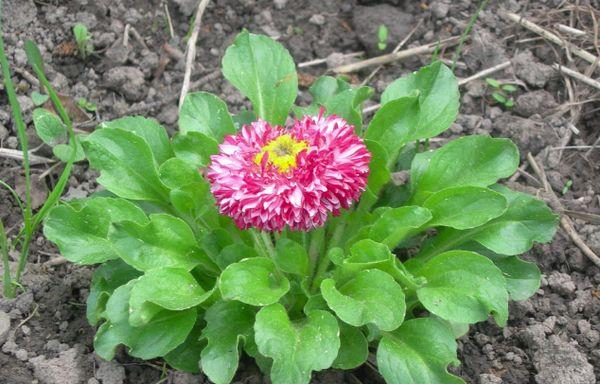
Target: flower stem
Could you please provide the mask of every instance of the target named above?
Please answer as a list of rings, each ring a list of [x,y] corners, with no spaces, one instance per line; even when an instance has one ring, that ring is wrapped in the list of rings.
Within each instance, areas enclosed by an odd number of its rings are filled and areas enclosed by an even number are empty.
[[[320,282],[323,280],[322,278],[330,264],[330,259],[328,254],[323,254],[318,262],[315,274],[310,287],[311,292],[315,292],[318,290]]]
[[[345,227],[346,227],[346,223],[344,222],[340,222],[336,227],[328,244],[328,249],[330,249],[338,246],[344,233]]]
[[[266,250],[263,242],[257,230],[253,228],[252,227],[249,231],[254,241],[256,250],[258,251],[259,255],[263,257],[267,257],[269,256]]]
[[[261,257],[266,257],[274,260],[275,256],[275,250],[269,232],[260,232],[253,228],[249,230],[253,238],[255,245],[255,247],[259,253]]]
[[[261,232],[260,234],[265,248],[268,256],[273,260],[275,259],[276,255],[275,250],[270,233],[266,232]]]
[[[310,267],[309,271],[310,283],[307,287],[311,287],[314,280],[316,276],[317,270],[317,266],[320,262],[320,258],[324,257],[323,253],[323,248],[325,240],[325,231],[324,227],[320,227],[322,228],[315,229],[311,234],[309,249],[308,251]]]

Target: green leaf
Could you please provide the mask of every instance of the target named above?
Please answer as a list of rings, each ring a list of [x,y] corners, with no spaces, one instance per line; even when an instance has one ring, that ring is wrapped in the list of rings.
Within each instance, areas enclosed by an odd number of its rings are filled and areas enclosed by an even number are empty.
[[[408,96],[393,100],[384,105],[377,112],[371,121],[365,133],[365,139],[374,141],[381,145],[388,155],[388,168],[390,168],[397,158],[402,148],[406,143],[421,138],[422,135],[417,131],[419,114],[418,99],[416,96]]]
[[[342,321],[357,327],[372,323],[384,331],[391,331],[397,328],[403,322],[406,309],[405,298],[402,288],[388,273],[375,269],[370,270],[364,270],[355,275],[350,281],[337,288],[335,280],[326,278],[321,284],[321,292],[328,305]]]
[[[354,126],[357,134],[361,132],[362,126],[362,111],[361,107],[362,103],[370,97],[374,92],[372,88],[364,86],[345,90],[335,95],[329,100],[323,104],[326,110],[326,115],[336,115],[345,119],[350,124]]]
[[[494,88],[500,88],[501,85],[499,81],[493,78],[486,78],[485,80],[487,84]]]
[[[343,259],[341,250],[334,252],[330,252],[329,256],[333,263],[337,266],[334,277],[338,284],[349,280],[354,276],[361,271],[375,269],[385,272],[404,284],[408,284],[413,278],[391,252],[387,246],[369,239],[363,239],[353,244],[350,248],[350,254],[347,258]]]
[[[146,325],[139,327],[133,327],[128,323],[129,297],[133,284],[129,283],[116,289],[106,304],[106,310],[109,320],[101,325],[94,338],[94,351],[105,360],[110,360],[114,358],[116,348],[120,343],[129,347],[128,353],[132,356],[147,360],[165,355],[184,342],[191,331],[197,319],[197,312],[194,308],[181,311],[163,311],[158,314]]]
[[[373,94],[373,89],[369,87],[364,86],[353,88],[344,79],[327,76],[320,76],[309,89],[309,91],[313,97],[313,102],[310,106],[303,108],[297,108],[295,112],[299,119],[303,115],[316,115],[319,111],[320,106],[324,107],[327,115],[334,114],[343,118],[355,127],[355,132],[360,133],[362,126],[362,111],[361,104]]]
[[[172,367],[178,370],[193,373],[200,373],[200,359],[201,351],[206,347],[206,341],[200,339],[202,330],[202,322],[198,320],[192,331],[189,334],[184,342],[164,356],[165,361]]]
[[[473,240],[495,253],[505,255],[516,255],[526,252],[532,247],[534,242],[549,242],[555,235],[558,218],[544,203],[527,194],[514,191],[500,185],[494,185],[491,189],[502,194],[506,198],[508,206],[505,212],[500,216],[478,227],[466,230],[457,230],[449,228],[441,229],[437,236],[423,246],[417,259],[425,260],[446,250],[459,248]]]
[[[62,255],[71,262],[82,264],[91,264],[100,263],[119,257],[113,246],[107,238],[111,219],[108,213],[89,207],[84,207],[78,211],[70,206],[62,205],[51,209],[45,219],[43,232],[46,237],[57,245]]]
[[[470,186],[460,186],[447,188],[432,194],[422,205],[431,211],[433,218],[428,224],[428,226],[446,226],[457,229],[467,229],[479,226],[501,215],[505,212],[507,206],[507,202],[503,195],[487,188]]]
[[[66,162],[70,161],[72,152],[72,144],[56,144],[52,149],[54,156],[60,160],[66,163]],[[85,159],[85,155],[81,141],[83,138],[79,135],[77,135],[76,148],[76,152],[74,160],[76,163]]]
[[[288,273],[304,276],[308,274],[309,264],[308,255],[304,247],[292,240],[286,238],[282,238],[277,241],[276,250],[274,261],[276,266],[281,270]]]
[[[506,288],[506,282],[501,272],[489,259],[474,252],[459,250],[454,250],[437,255],[414,272],[417,276],[421,276],[427,279],[427,284],[417,290],[417,296],[425,308],[436,315],[446,320],[461,323],[474,323],[486,320],[491,312],[499,326],[505,326],[508,316],[508,294]]]
[[[368,150],[371,154],[371,159],[369,165],[369,174],[367,182],[367,188],[369,192],[377,197],[383,186],[387,184],[391,178],[391,174],[387,166],[389,159],[386,151],[380,143],[370,140],[364,140]]]
[[[234,125],[236,129],[237,130],[241,129],[244,125],[248,125],[257,120],[257,118],[254,112],[253,111],[245,110],[246,109],[242,110],[232,117],[233,119]]]
[[[203,133],[191,131],[185,134],[180,133],[174,136],[173,141],[173,148],[177,157],[183,160],[191,166],[197,168],[206,167],[210,162],[210,156],[218,153],[218,146],[216,141]]]
[[[207,324],[201,336],[208,341],[207,347],[202,350],[201,359],[202,370],[214,384],[227,384],[231,382],[237,370],[240,356],[239,349],[241,342],[252,337],[255,312],[255,308],[236,301],[219,301],[208,309],[205,317]]]
[[[231,264],[239,262],[243,259],[248,258],[257,257],[257,253],[255,249],[245,244],[236,243],[225,246],[220,252],[216,262],[221,269],[224,269]]]
[[[92,326],[96,326],[100,320],[105,317],[103,313],[108,299],[114,290],[120,286],[126,284],[130,281],[139,277],[140,273],[119,259],[108,261],[96,269],[92,276],[92,281],[90,287],[90,292],[87,299],[86,317]]]
[[[222,61],[222,71],[225,78],[229,81],[243,94],[250,99],[257,116],[273,124],[284,124],[290,109],[296,98],[298,85],[294,62],[288,51],[279,43],[265,36],[252,34],[245,30],[235,37],[234,43],[228,47]]]
[[[347,370],[356,368],[364,363],[367,359],[369,354],[368,343],[366,338],[360,330],[343,322],[338,322],[340,329],[340,346],[338,354],[332,366],[334,368]]]
[[[434,152],[430,159],[428,167],[422,171],[417,179],[411,178],[411,182],[416,190],[416,194],[412,198],[413,203],[421,203],[433,193],[449,187],[462,186],[473,186],[486,187],[495,183],[499,179],[508,177],[515,172],[519,164],[519,156],[517,147],[508,139],[498,139],[487,136],[472,135],[460,138],[450,142]]]
[[[310,86],[309,91],[313,98],[313,103],[319,105],[324,105],[334,97],[335,95],[347,90],[351,89],[351,87],[347,82],[342,79],[337,79],[331,76],[321,76],[316,79],[314,83]]]
[[[464,384],[463,380],[447,372],[447,364],[460,365],[456,353],[457,345],[449,328],[440,321],[430,318],[417,318],[406,322],[395,332],[384,334],[377,349],[377,362],[378,368],[385,380],[389,384]]]
[[[185,161],[177,157],[169,159],[160,165],[159,170],[159,176],[164,185],[172,189],[177,189],[192,183],[202,182],[203,180],[198,170]]]
[[[353,88],[347,81],[342,78],[336,78],[329,76],[321,76],[313,83],[309,89],[313,99],[311,104],[305,107],[300,107],[294,106],[294,113],[299,120],[306,115],[315,115],[319,114],[321,108],[324,108],[326,115],[330,115],[334,114],[343,118],[351,124],[355,126],[355,132],[359,133],[362,126],[362,103],[372,95],[373,91],[370,87],[361,87]]]
[[[108,190],[121,197],[136,200],[147,200],[159,202],[168,201],[168,190],[159,179],[156,161],[148,144],[144,138],[132,132],[113,128],[105,128],[97,130],[88,136],[83,145],[86,156],[93,168],[100,170],[101,175],[97,178],[97,182],[102,185]]]
[[[47,94],[43,94],[39,92],[35,91],[34,90],[31,94],[31,98],[33,103],[35,106],[39,106],[43,105],[47,100],[48,102],[49,97]]]
[[[37,134],[43,142],[51,146],[66,142],[67,140],[67,129],[58,116],[46,109],[42,108],[37,108],[32,112],[34,125]]]
[[[379,42],[384,44],[384,48],[382,48],[382,50],[385,49],[385,43],[387,42],[388,36],[388,29],[385,25],[381,24],[383,25],[379,25],[378,30],[378,38]]]
[[[221,143],[225,135],[233,134],[236,132],[233,120],[227,108],[227,105],[218,97],[212,94],[205,92],[195,92],[187,94],[181,107],[178,122],[180,133],[198,132],[212,139],[217,143]]]
[[[475,242],[471,242],[462,246],[463,249],[476,252],[491,259],[494,263],[502,272],[505,278],[509,295],[512,300],[525,300],[535,294],[540,287],[541,277],[541,272],[535,263],[525,261],[516,256],[507,256],[498,254]]]
[[[503,84],[501,87],[503,91],[510,93],[515,92],[519,89],[514,85],[510,84]]]
[[[170,192],[170,197],[173,207],[184,216],[189,217],[206,229],[216,229],[219,225],[219,217],[214,198],[210,191],[210,186],[205,180],[201,179],[201,181],[183,186]]]
[[[141,271],[146,271],[156,268],[169,267],[180,268],[188,270],[205,261],[208,257],[198,248],[193,232],[183,220],[167,214],[151,214],[149,223],[142,225],[129,221],[125,221],[114,224],[114,230],[110,233],[109,238],[118,251],[121,258],[130,265]]]
[[[94,197],[85,199],[84,206],[92,208],[101,214],[108,214],[112,223],[124,221],[132,221],[141,225],[148,223],[148,218],[141,208],[129,201],[124,199],[111,197]]]
[[[143,138],[149,146],[158,164],[161,164],[168,159],[174,156],[166,130],[158,121],[140,116],[129,116],[102,123],[99,128],[107,128],[120,129],[134,133]]]
[[[383,106],[394,100],[412,95],[416,91],[418,91],[418,102],[419,106],[418,123],[414,129],[415,133],[412,137],[422,139],[436,136],[448,128],[454,121],[458,113],[459,103],[459,96],[458,83],[452,71],[438,60],[437,62],[422,68],[417,72],[398,79],[391,83],[382,94],[381,101]]]
[[[492,93],[492,98],[496,101],[501,104],[506,104],[508,100],[507,99],[505,96],[497,92],[493,92],[495,93]]]
[[[205,291],[191,274],[184,269],[174,268],[158,268],[149,271],[139,278],[131,291],[129,315],[129,321],[132,326],[141,326],[148,323],[153,317],[164,308],[169,310],[178,311],[194,307],[206,300],[212,293],[212,291]]]
[[[219,285],[222,295],[225,300],[237,300],[250,305],[259,306],[264,306],[272,304],[278,301],[283,295],[289,291],[290,287],[289,281],[284,276],[279,276],[274,264],[270,259],[262,257],[244,259],[239,262],[229,265],[221,274]]]
[[[525,261],[515,256],[508,257],[495,257],[491,259],[497,267],[501,270],[506,280],[507,289],[511,299],[517,301],[526,300],[535,294],[540,287],[541,277],[541,273],[538,267],[535,263]]]
[[[369,232],[369,238],[387,245],[390,249],[394,249],[398,244],[414,233],[414,231],[422,226],[431,220],[432,214],[428,209],[416,206],[403,206],[405,207],[392,208],[385,211],[373,224]]]
[[[270,377],[273,384],[308,384],[310,380],[312,371],[317,371],[329,368],[337,356],[340,344],[337,320],[329,312],[318,310],[311,311],[303,320],[291,322],[284,307],[280,304],[273,304],[260,310],[256,316],[256,321],[254,327],[256,344],[260,353],[265,356],[273,359]]]

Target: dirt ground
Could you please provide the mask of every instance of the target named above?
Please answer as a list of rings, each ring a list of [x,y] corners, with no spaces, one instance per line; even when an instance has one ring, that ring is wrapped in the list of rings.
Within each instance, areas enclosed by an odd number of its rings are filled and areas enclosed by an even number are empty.
[[[600,136],[600,92],[576,80],[567,80],[550,66],[557,61],[583,73],[589,65],[520,27],[501,18],[498,11],[502,7],[553,29],[560,23],[588,30],[588,35],[571,40],[598,56],[593,44],[594,19],[590,15],[590,6],[595,8],[595,18],[600,18],[598,1],[524,0],[493,1],[481,14],[459,60],[456,73],[461,78],[509,60],[512,66],[491,76],[517,86],[514,109],[506,110],[491,102],[491,92],[482,79],[461,86],[461,115],[443,137],[480,133],[512,138],[524,156],[530,151],[546,171],[550,183],[567,210],[600,214],[600,149],[579,148],[557,149],[566,146],[598,145]],[[196,0],[4,0],[5,39],[16,82],[29,131],[30,145],[38,156],[51,157],[51,152],[35,135],[31,121],[31,92],[39,88],[29,76],[23,44],[29,38],[39,43],[51,81],[61,93],[75,100],[82,97],[98,105],[94,121],[109,119],[133,112],[157,118],[173,133],[176,129],[178,97],[185,69],[181,57]],[[235,113],[246,102],[216,71],[225,49],[242,27],[277,38],[290,50],[297,63],[328,57],[328,63],[299,69],[304,86],[339,62],[339,53],[366,51],[369,56],[381,54],[377,48],[377,26],[385,23],[389,28],[389,51],[417,25],[405,47],[417,46],[461,33],[479,3],[475,1],[428,0],[347,1],[287,0],[213,0],[203,18],[192,79],[197,89],[215,93],[224,99]],[[503,330],[490,321],[473,327],[459,342],[459,356],[463,364],[452,371],[474,384],[592,384],[600,374],[600,272],[561,230],[551,244],[536,246],[524,258],[537,262],[544,274],[540,291],[528,301],[512,302],[509,323]],[[68,264],[53,264],[58,250],[40,235],[32,245],[31,262],[22,282],[28,289],[14,300],[0,298],[0,382],[8,384],[30,383],[51,384],[101,384],[209,383],[204,377],[169,371],[162,361],[144,362],[129,358],[122,350],[111,363],[94,356],[92,345],[94,330],[85,321],[85,305],[92,269]],[[431,57],[423,55],[386,66],[368,82],[376,89],[375,104],[381,91],[394,79],[429,63]],[[368,364],[352,372],[329,371],[316,374],[313,383],[382,383]],[[66,198],[85,197],[97,189],[96,174],[83,164],[77,165],[67,187]],[[85,61],[74,55],[71,28],[78,21],[90,28],[95,53]],[[16,149],[18,145],[5,93],[0,93],[0,148]],[[0,190],[0,218],[13,236],[21,221],[16,203],[5,190]],[[48,172],[49,164],[34,165],[35,199],[43,199],[59,174],[60,166]],[[576,230],[593,250],[600,253],[600,223],[574,218]],[[19,161],[0,157],[0,179],[18,187],[23,184]],[[540,185],[530,168],[525,168],[511,186],[540,195]],[[267,383],[252,363],[243,360],[236,383]],[[359,83],[371,73],[372,68],[352,75],[351,81]],[[81,115],[78,127],[86,131],[94,128]],[[165,3],[172,19],[173,37],[165,16]],[[306,86],[300,94],[300,102],[307,102]],[[127,47],[123,44],[125,29],[130,31]],[[451,60],[452,49],[440,56]],[[9,320],[8,334],[2,330]]]

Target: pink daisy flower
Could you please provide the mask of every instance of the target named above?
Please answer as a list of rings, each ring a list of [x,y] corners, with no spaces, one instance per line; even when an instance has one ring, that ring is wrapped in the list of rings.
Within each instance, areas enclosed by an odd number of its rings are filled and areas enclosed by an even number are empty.
[[[220,153],[211,157],[212,162],[208,169],[207,176],[221,213],[232,217],[238,226],[243,229],[253,227],[269,231],[280,231],[287,226],[292,230],[306,231],[323,225],[329,213],[337,215],[342,208],[347,208],[359,198],[366,185],[371,155],[367,150],[361,138],[354,134],[354,127],[338,116],[332,115],[324,118],[322,110],[318,116],[305,116],[289,129],[279,126],[270,126],[267,122],[259,120],[243,127],[236,135],[227,136],[219,147]]]

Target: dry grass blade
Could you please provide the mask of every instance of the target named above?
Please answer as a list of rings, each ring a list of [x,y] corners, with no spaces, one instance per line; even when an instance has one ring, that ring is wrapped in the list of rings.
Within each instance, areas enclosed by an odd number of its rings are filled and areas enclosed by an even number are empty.
[[[196,53],[196,44],[200,29],[203,14],[210,0],[201,0],[200,2],[195,16],[193,30],[187,43],[187,51],[185,71],[183,83],[179,100],[179,107],[181,107],[189,89],[190,83],[191,73]]]
[[[595,224],[600,225],[600,215],[584,212],[575,211],[569,210],[564,210],[563,213],[573,218],[575,218],[587,221],[587,222]]]

